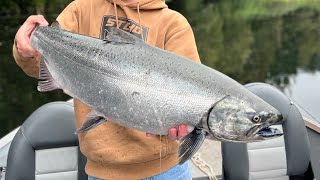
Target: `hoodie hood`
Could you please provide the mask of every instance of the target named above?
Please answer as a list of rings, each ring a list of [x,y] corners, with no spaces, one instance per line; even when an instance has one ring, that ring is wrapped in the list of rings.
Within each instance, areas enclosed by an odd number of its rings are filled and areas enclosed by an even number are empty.
[[[136,2],[128,4],[125,3],[121,0],[106,0],[112,3],[116,2],[115,3],[120,6],[124,6],[128,7],[132,9],[137,9],[138,5],[140,10],[153,10],[166,8],[169,7],[165,4],[165,0],[140,0]]]

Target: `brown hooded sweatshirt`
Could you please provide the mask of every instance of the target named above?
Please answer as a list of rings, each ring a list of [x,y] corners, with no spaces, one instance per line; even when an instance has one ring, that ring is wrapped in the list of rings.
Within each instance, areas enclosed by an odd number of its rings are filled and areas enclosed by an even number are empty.
[[[94,37],[105,38],[109,28],[113,26],[127,31],[142,39],[149,44],[172,52],[186,57],[195,61],[200,62],[192,30],[186,19],[179,13],[169,9],[163,0],[140,0],[138,3],[126,4],[120,0],[101,0],[76,0],[69,4],[62,13],[58,16],[57,20],[64,29],[74,32]],[[109,121],[87,132],[79,135],[79,140],[81,151],[87,158],[86,171],[88,175],[106,179],[117,179],[121,180],[132,179],[140,179],[153,176],[169,169],[177,164],[177,149],[178,145],[177,141],[170,140],[165,136],[161,137],[157,136],[151,137],[147,137],[145,133],[124,127]],[[39,67],[39,58],[23,58],[13,46],[13,54],[17,63],[29,76],[38,77]],[[87,106],[78,100],[74,100],[74,106],[76,117],[76,127],[79,128],[82,124],[90,110]]]

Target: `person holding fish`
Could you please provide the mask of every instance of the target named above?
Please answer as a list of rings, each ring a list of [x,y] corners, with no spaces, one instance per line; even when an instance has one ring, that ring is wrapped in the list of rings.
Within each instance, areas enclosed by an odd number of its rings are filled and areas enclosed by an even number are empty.
[[[16,62],[31,76],[39,78],[38,90],[44,92],[60,89],[75,99],[74,102],[77,131],[81,150],[87,158],[86,171],[89,175],[89,179],[191,179],[190,171],[186,161],[194,155],[206,138],[230,142],[252,142],[265,140],[281,136],[283,133],[280,129],[268,126],[284,122],[282,114],[268,103],[225,74],[199,63],[199,58],[191,28],[186,19],[178,13],[168,9],[164,1],[156,0],[134,1],[116,1],[98,0],[94,1],[76,0],[67,7],[49,28],[43,16],[31,16],[17,32],[13,49]],[[146,138],[145,133],[169,135]],[[187,132],[187,126],[194,128],[191,132]],[[178,146],[177,137],[181,139]],[[37,22],[44,26],[36,26]]]
[[[131,179],[192,179],[188,163],[178,164],[178,140],[189,132],[186,124],[168,129],[168,136],[155,136],[119,125],[109,121],[85,133],[78,134],[80,147],[82,152],[87,158],[86,171],[90,180],[99,179],[118,179],[122,180]],[[69,31],[85,35],[102,39],[106,38],[112,27],[124,30],[141,39],[150,45],[181,55],[198,63],[200,62],[193,33],[188,21],[179,13],[169,9],[164,0],[75,0],[69,4],[57,18],[57,20],[62,28]],[[41,26],[48,26],[48,23],[42,15],[35,15],[28,18],[18,31],[15,37],[15,42],[13,48],[13,55],[17,63],[28,76],[39,78],[39,67],[41,56],[30,44],[30,37],[37,24]],[[76,118],[76,125],[78,129],[84,122],[91,109],[85,104],[78,99],[74,99],[74,107]]]

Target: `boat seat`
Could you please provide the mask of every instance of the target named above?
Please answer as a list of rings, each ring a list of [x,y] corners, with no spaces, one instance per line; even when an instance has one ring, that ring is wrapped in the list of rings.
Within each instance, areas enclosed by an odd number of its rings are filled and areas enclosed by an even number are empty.
[[[284,135],[280,137],[260,142],[248,143],[222,143],[223,175],[225,180],[284,180],[313,179],[310,163],[309,142],[304,121],[296,106],[280,91],[274,87],[270,85],[262,83],[252,83],[245,86],[251,91],[260,97],[280,111],[286,120],[282,125]]]
[[[77,137],[74,133],[75,131],[75,127],[73,105],[67,102],[54,102],[43,105],[29,116],[15,136],[10,147],[8,155],[6,172],[5,177],[6,180],[55,180],[59,179],[76,180],[76,179],[83,180],[87,179],[87,176],[84,170],[86,160],[79,150],[78,141]]]

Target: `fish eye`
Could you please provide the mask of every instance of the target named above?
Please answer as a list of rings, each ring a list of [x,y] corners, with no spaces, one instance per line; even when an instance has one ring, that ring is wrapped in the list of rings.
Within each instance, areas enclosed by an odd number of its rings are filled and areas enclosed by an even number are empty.
[[[260,116],[256,115],[255,114],[252,118],[252,121],[256,123],[259,123],[261,119]]]

